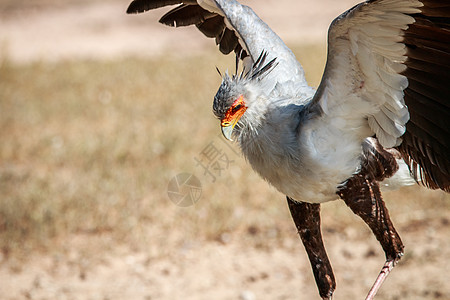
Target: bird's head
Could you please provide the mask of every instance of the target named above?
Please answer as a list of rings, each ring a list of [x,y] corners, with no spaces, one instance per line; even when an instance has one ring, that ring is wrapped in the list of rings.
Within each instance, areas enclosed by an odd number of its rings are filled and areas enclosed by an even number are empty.
[[[258,113],[259,99],[259,95],[265,92],[260,90],[262,86],[260,82],[276,65],[275,58],[265,64],[267,54],[263,52],[249,71],[244,70],[242,73],[231,76],[227,74],[224,75],[219,89],[214,98],[213,111],[216,117],[220,120],[222,132],[226,139],[232,140],[232,135],[235,128],[239,124],[245,119],[244,115],[249,115],[252,113]]]

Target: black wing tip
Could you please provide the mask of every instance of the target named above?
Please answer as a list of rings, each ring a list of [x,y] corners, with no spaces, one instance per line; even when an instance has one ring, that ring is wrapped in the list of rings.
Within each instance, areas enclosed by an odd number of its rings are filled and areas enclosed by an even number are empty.
[[[140,11],[133,8],[129,6],[126,11],[126,14],[137,14],[142,12],[144,11]]]
[[[150,9],[145,9],[145,6],[142,5],[141,1],[137,0],[138,1],[134,0],[129,5],[126,11],[127,14],[136,14],[144,12],[148,10]]]
[[[133,0],[129,5],[126,12],[128,14],[136,14],[145,12],[151,10],[166,6],[178,4],[182,4],[182,0]]]
[[[160,18],[158,22],[164,25],[171,27],[177,27],[177,24],[175,20],[171,19],[169,19],[165,16],[164,16]]]
[[[243,50],[238,38],[234,30],[228,29],[225,25],[224,17],[204,9],[194,0],[133,0],[129,5],[126,11],[127,14],[137,14],[162,7],[180,4],[165,14],[160,18],[159,23],[163,24],[170,27],[180,27],[194,25],[207,37],[216,39],[216,43],[219,47],[220,52],[226,55],[230,53],[234,50],[237,59],[243,59],[248,56],[247,52]]]

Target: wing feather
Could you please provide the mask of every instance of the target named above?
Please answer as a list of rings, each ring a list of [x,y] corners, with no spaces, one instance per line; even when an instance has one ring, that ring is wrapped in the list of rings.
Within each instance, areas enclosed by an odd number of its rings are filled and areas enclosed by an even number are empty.
[[[398,11],[418,12],[416,6],[420,6],[420,2],[399,3],[395,1],[375,1],[371,3],[363,3],[342,15],[333,22],[329,32],[329,48],[328,59],[324,77],[327,81],[323,80],[313,102],[320,104],[324,93],[332,93],[335,97],[327,97],[327,111],[335,105],[342,105],[344,101],[359,101],[364,100],[365,106],[362,110],[366,114],[361,116],[368,119],[368,125],[377,136],[384,147],[392,147],[400,143],[400,137],[405,131],[405,121],[409,116],[404,108],[403,91],[408,84],[407,78],[397,73],[405,69],[401,63],[406,60],[405,52],[405,45],[401,41],[401,30],[407,28],[409,23],[413,22],[414,18]],[[329,85],[330,81],[334,82],[333,86]],[[387,106],[383,111],[381,106]],[[349,115],[353,113],[349,111]]]
[[[238,44],[238,39],[234,32],[234,31],[231,30],[227,28],[226,27],[222,34],[219,38],[216,38],[216,42],[219,46],[219,50],[224,54],[228,54],[236,48]]]
[[[149,10],[158,8],[163,7],[169,5],[181,4],[183,0],[158,0],[154,1],[144,0],[133,0],[130,4],[127,10],[127,13],[131,14],[132,13],[141,13]]]
[[[160,18],[160,23],[173,27],[188,26],[200,23],[209,18],[211,18],[216,15],[204,9],[197,5],[191,5],[183,4],[171,10]]]
[[[196,25],[197,27],[206,37],[211,38],[216,38],[220,36],[223,32],[225,28],[224,18],[221,16],[217,15],[213,17],[200,22]]]
[[[406,125],[407,129],[399,149],[409,166],[418,181],[431,188],[439,188],[449,192],[450,188],[450,52],[450,1],[423,0],[424,6],[419,13],[413,15],[415,23],[410,25],[404,35],[404,42],[407,47],[407,54],[408,58],[404,64],[408,67],[403,73],[409,80],[409,85],[405,92],[405,100],[411,115],[410,121]]]
[[[450,1],[428,0],[373,0],[359,4],[336,19],[329,28],[328,59],[322,81],[310,107],[319,107],[323,112],[322,116],[331,120],[339,118],[344,119],[348,122],[359,117],[367,120],[366,125],[355,131],[355,126],[350,126],[348,131],[363,135],[367,128],[374,133],[384,148],[398,147],[415,178],[429,187],[450,191],[450,16]]]
[[[138,13],[170,5],[180,4],[164,15],[159,21],[163,24],[176,27],[194,25],[206,36],[215,39],[220,51],[224,54],[228,54],[234,50],[237,58],[243,60],[250,55],[250,61],[246,61],[246,67],[253,64],[262,53],[266,53],[267,61],[277,58],[277,67],[279,71],[277,76],[266,76],[266,79],[274,82],[272,86],[282,82],[290,81],[300,87],[308,88],[302,68],[291,51],[277,35],[248,7],[240,4],[234,0],[138,0],[133,0],[126,13]]]

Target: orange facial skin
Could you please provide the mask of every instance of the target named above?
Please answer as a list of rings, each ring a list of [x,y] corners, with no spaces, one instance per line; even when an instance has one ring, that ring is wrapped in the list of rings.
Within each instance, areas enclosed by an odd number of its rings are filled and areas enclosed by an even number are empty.
[[[242,95],[237,99],[235,100],[230,108],[229,108],[221,122],[221,126],[224,127],[233,126],[233,128],[245,112],[247,108],[245,105],[245,102]]]

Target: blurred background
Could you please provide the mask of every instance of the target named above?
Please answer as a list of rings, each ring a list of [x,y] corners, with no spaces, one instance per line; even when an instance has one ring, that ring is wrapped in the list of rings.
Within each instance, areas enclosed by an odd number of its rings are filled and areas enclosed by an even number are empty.
[[[215,69],[234,71],[234,57],[220,55],[212,40],[206,39],[194,28],[168,28],[156,22],[167,9],[136,15],[125,15],[128,1],[66,0],[0,0],[0,299],[319,299],[307,255],[297,235],[283,196],[255,175],[234,146],[223,142],[218,123],[212,113],[212,100],[221,80]],[[450,266],[449,215],[450,197],[441,192],[411,187],[384,194],[392,218],[406,246],[406,254],[380,291],[379,299],[449,299],[450,285],[445,275]],[[338,284],[335,299],[364,298],[384,261],[383,251],[365,225],[340,200],[322,205],[323,235]],[[358,2],[353,0],[242,1],[251,6],[290,46],[304,67],[310,84],[317,87],[325,64],[327,27],[335,17]],[[193,174],[201,183],[201,194],[194,205],[183,207],[175,205],[168,197],[168,183],[179,173]],[[211,149],[220,154],[221,169],[205,169],[200,162]]]

